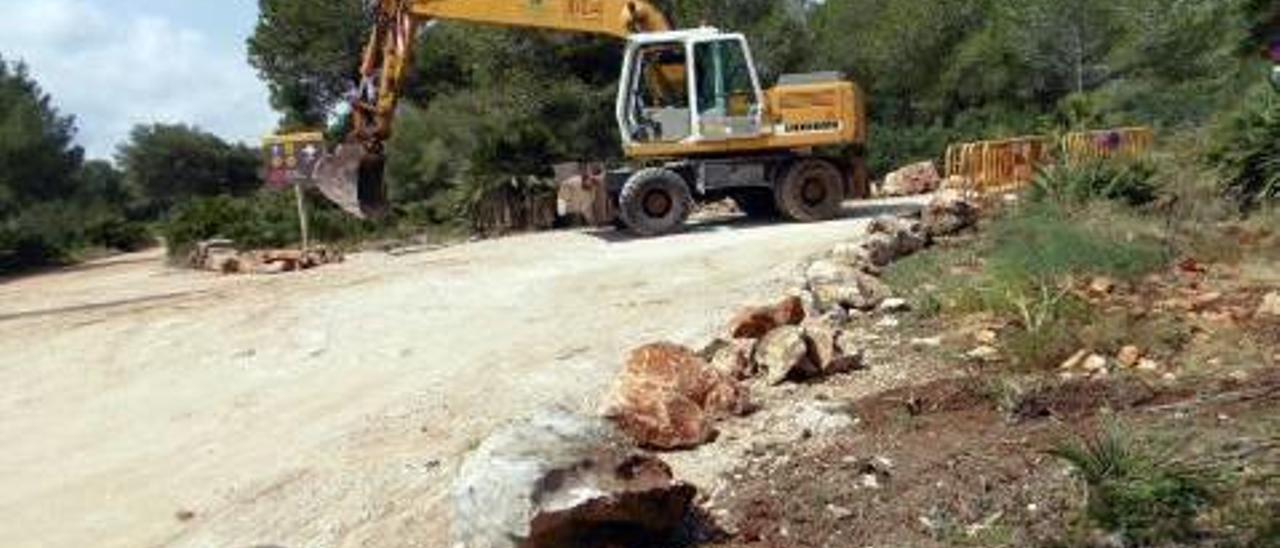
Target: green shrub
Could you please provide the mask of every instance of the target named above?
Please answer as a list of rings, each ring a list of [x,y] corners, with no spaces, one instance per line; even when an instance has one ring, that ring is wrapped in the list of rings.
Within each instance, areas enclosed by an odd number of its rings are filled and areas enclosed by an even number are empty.
[[[1096,160],[1081,162],[1063,162],[1049,165],[1038,172],[1033,182],[1031,197],[1033,201],[1051,200],[1062,204],[1079,205],[1100,199],[1113,201],[1131,206],[1140,206],[1155,201],[1157,194],[1153,179],[1156,171],[1153,165],[1142,162],[1132,162],[1113,160]]]
[[[112,216],[95,222],[87,226],[85,230],[85,236],[88,242],[94,245],[125,252],[131,252],[141,250],[151,246],[157,242],[146,225],[142,223],[129,221],[121,217]]]
[[[1099,433],[1059,445],[1050,453],[1068,462],[1085,482],[1089,490],[1085,515],[1090,522],[1108,531],[1121,534],[1130,545],[1144,546],[1161,545],[1191,538],[1195,533],[1195,517],[1213,501],[1208,479],[1193,471],[1177,464],[1166,454],[1160,454],[1132,438],[1131,434],[1112,424]]]
[[[1273,201],[1280,197],[1280,97],[1269,89],[1251,95],[1240,108],[1226,117],[1215,130],[1211,146],[1206,156],[1209,163],[1221,173],[1224,192],[1244,210],[1251,210],[1266,201]]]
[[[288,192],[263,191],[248,197],[218,196],[192,199],[176,207],[161,227],[171,257],[184,257],[199,241],[220,238],[232,240],[240,249],[251,249],[285,247],[300,244],[301,236],[294,194]],[[381,223],[355,219],[323,199],[307,200],[310,235],[313,242],[344,244],[382,233],[392,227],[391,220]]]
[[[1169,261],[1166,252],[1155,239],[1134,233],[1119,233],[1113,229],[1125,221],[1120,214],[1090,218],[1082,214],[1072,215],[1057,207],[1045,205],[1026,208],[993,224],[992,230],[993,250],[988,263],[989,277],[1011,283],[1027,282],[1042,279],[1062,280],[1068,277],[1103,275],[1132,280],[1161,267]]]

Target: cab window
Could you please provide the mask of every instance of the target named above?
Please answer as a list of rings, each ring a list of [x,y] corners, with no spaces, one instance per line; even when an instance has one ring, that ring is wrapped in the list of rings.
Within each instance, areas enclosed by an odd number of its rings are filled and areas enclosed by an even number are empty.
[[[695,72],[697,80],[697,102],[699,114],[709,116],[736,117],[748,117],[759,104],[751,74],[751,68],[747,60],[742,44],[739,40],[718,40],[698,43],[695,47]]]
[[[674,42],[646,45],[637,52],[637,62],[633,78],[631,117],[632,137],[640,141],[677,141],[690,136],[690,100],[687,82],[687,56],[684,43]]]

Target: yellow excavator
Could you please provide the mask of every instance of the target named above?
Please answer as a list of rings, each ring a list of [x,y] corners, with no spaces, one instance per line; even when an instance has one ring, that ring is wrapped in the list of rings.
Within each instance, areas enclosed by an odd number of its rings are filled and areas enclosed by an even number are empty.
[[[732,198],[748,215],[780,215],[796,221],[816,221],[835,217],[843,200],[870,195],[864,157],[867,132],[864,98],[860,89],[837,72],[784,75],[773,89],[763,89],[745,36],[707,27],[673,31],[666,16],[644,0],[373,0],[373,25],[363,55],[352,111],[353,128],[346,141],[330,153],[315,154],[314,134],[283,135],[267,140],[278,164],[281,149],[306,150],[310,156],[302,162],[289,158],[289,166],[305,166],[303,176],[344,209],[359,216],[377,216],[386,211],[383,145],[390,137],[405,72],[417,34],[438,21],[587,33],[624,39],[625,53],[616,106],[616,121],[629,165],[568,175],[595,198],[578,201],[578,207],[597,211],[562,211],[586,215],[600,225],[611,221],[642,235],[658,235],[680,229],[696,202]]]

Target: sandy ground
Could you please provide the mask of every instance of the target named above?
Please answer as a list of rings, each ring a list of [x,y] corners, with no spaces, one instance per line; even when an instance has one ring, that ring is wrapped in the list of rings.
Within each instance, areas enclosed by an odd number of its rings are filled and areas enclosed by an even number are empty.
[[[628,349],[659,338],[694,345],[704,343],[737,306],[775,296],[796,261],[856,235],[864,221],[888,208],[917,204],[917,199],[855,206],[844,220],[808,225],[757,225],[716,221],[672,237],[638,240],[584,231],[544,233],[494,240],[401,257],[373,253],[353,256],[343,264],[296,275],[272,277],[224,277],[163,267],[158,253],[132,255],[0,284],[0,546],[13,547],[85,547],[187,546],[210,547],[448,546],[449,482],[461,456],[499,423],[554,404],[588,412],[596,409]]]

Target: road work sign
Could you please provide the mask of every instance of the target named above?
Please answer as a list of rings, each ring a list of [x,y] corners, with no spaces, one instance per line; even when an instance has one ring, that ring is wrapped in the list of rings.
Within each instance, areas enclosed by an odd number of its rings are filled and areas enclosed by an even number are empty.
[[[324,139],[322,133],[298,133],[282,136],[269,136],[263,139],[265,178],[267,186],[278,189],[286,188],[291,185],[308,181],[312,178],[316,164],[322,155],[324,148]]]

